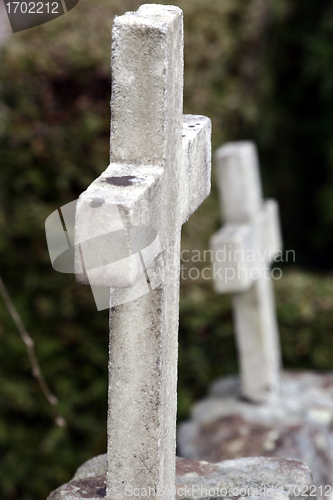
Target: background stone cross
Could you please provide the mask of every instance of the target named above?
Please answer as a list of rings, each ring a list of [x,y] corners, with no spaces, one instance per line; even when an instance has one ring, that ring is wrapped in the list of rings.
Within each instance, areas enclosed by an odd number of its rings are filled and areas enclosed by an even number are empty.
[[[214,285],[217,293],[232,293],[233,306],[237,341],[241,368],[242,393],[247,398],[254,401],[264,402],[275,398],[279,392],[280,352],[273,291],[269,265],[281,249],[281,240],[278,213],[278,206],[275,200],[263,201],[256,147],[252,142],[236,142],[227,144],[216,151],[217,176],[222,216],[226,224],[210,239],[214,257]]]
[[[115,18],[112,38],[111,163],[104,173],[82,193],[77,203],[75,231],[77,279],[83,283],[111,287],[109,374],[108,442],[108,477],[107,498],[113,500],[129,498],[130,488],[149,488],[165,500],[175,500],[175,455],[177,367],[178,343],[180,246],[181,226],[210,193],[210,120],[203,116],[182,115],[183,85],[183,33],[182,12],[178,7],[159,5],[142,5],[137,11]],[[149,250],[145,253],[147,228],[151,230]]]

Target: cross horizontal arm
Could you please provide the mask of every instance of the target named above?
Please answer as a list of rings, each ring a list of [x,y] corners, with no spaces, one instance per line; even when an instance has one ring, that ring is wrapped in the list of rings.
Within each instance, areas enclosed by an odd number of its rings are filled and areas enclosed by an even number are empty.
[[[227,224],[210,238],[210,246],[213,253],[213,273],[214,279],[213,283],[216,293],[236,293],[248,290],[252,285],[251,272],[255,265],[255,262],[246,258],[249,252],[253,250],[254,246],[254,232],[250,225],[237,225]]]
[[[276,200],[270,199],[264,202],[257,215],[253,217],[252,223],[244,224],[226,224],[215,234],[210,238],[210,246],[213,253],[214,271],[214,287],[217,293],[233,293],[244,292],[252,286],[254,281],[267,272],[267,267],[271,264],[275,257],[282,249],[282,242],[278,212],[278,206]]]
[[[159,208],[157,202],[159,198],[160,183],[163,172],[162,167],[136,167],[119,164],[111,164],[101,176],[93,182],[79,198],[76,209],[75,238],[75,268],[76,278],[80,283],[107,287],[120,288],[134,285],[144,272],[138,252],[150,246],[150,251],[147,255],[146,267],[148,267],[161,250],[159,242],[152,246],[150,245],[158,235],[156,224],[157,219],[153,220],[153,216]]]
[[[158,236],[161,232],[159,226],[160,212],[163,208],[160,202],[164,170],[162,166],[113,163],[80,195],[76,209],[75,241],[76,280],[83,284],[116,288],[134,285],[140,278],[144,271],[138,252],[145,249],[145,264],[147,268],[161,251],[161,243]],[[182,215],[181,223],[185,222],[210,193],[210,139],[211,129],[210,120],[205,116],[183,115],[183,162],[179,167],[181,171],[179,204]],[[152,236],[147,229],[155,230],[157,239],[154,245],[150,245]],[[142,228],[135,231],[128,228]]]
[[[183,130],[182,134],[183,140],[183,150],[184,158],[181,183],[183,215],[182,223],[186,222],[190,216],[201,204],[210,193],[211,185],[211,123],[210,119],[204,116],[188,115],[183,115]]]

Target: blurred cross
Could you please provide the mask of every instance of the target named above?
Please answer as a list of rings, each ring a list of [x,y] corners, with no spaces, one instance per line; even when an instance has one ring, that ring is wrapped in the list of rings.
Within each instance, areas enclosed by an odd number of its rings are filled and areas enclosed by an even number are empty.
[[[234,316],[237,342],[240,359],[242,390],[244,396],[252,401],[263,402],[276,398],[279,392],[280,351],[273,290],[269,265],[282,247],[277,204],[275,200],[263,201],[256,147],[252,142],[235,142],[227,144],[216,150],[217,178],[221,204],[221,210],[225,225],[210,239],[214,257],[214,285],[217,293],[232,293]]]

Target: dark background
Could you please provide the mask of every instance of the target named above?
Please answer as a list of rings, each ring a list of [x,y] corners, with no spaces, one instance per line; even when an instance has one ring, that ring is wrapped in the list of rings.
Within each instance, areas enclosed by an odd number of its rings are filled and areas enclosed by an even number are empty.
[[[76,198],[108,164],[109,146],[110,54],[112,17],[137,8],[141,2],[132,0],[82,1],[69,14],[42,26],[11,35],[2,47],[0,69],[0,273],[29,333],[33,337],[38,358],[46,378],[59,400],[59,410],[68,423],[65,429],[55,425],[53,408],[45,399],[32,375],[25,347],[1,299],[0,304],[0,498],[11,500],[44,500],[52,489],[67,481],[82,462],[106,450],[108,323],[107,311],[97,313],[90,289],[76,284],[73,276],[56,273],[51,267],[45,239],[44,222],[50,213]],[[295,250],[296,262],[283,265],[283,278],[275,283],[279,324],[285,367],[333,370],[333,275],[333,2],[314,0],[183,0],[175,3],[184,10],[185,32],[185,112],[210,116],[213,124],[213,149],[230,140],[251,139],[258,145],[265,196],[274,196],[279,200],[285,248]],[[179,382],[179,419],[186,418],[193,401],[204,394],[210,381],[218,376],[238,371],[229,298],[213,294],[211,280],[182,280],[180,313]],[[182,245],[187,250],[208,248],[208,239],[221,225],[215,184],[211,195],[184,227]],[[200,268],[209,265],[202,262],[194,264]]]

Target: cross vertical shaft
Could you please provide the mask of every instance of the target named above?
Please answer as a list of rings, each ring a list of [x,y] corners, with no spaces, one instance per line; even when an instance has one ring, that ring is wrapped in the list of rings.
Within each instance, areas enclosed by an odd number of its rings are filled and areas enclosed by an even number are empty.
[[[164,492],[165,499],[174,499],[175,479],[175,430],[177,399],[177,342],[179,293],[177,283],[164,278],[160,286],[143,296],[113,308],[111,295],[110,328],[108,448],[108,487],[110,498],[125,499],[124,488],[151,488],[159,493]],[[180,248],[180,226],[175,208],[179,206],[177,188],[180,171],[172,167],[182,163],[182,148],[183,40],[181,11],[175,8],[157,9],[154,15],[143,7],[140,15],[126,15],[116,19],[113,28],[113,48],[112,57],[113,79],[111,107],[111,162],[154,164],[164,166],[164,177],[159,188],[159,201],[164,210],[154,207],[151,215],[156,218],[159,235],[165,249],[165,255],[158,257],[160,268],[170,264],[177,272]],[[121,488],[120,495],[112,488],[112,481]]]

